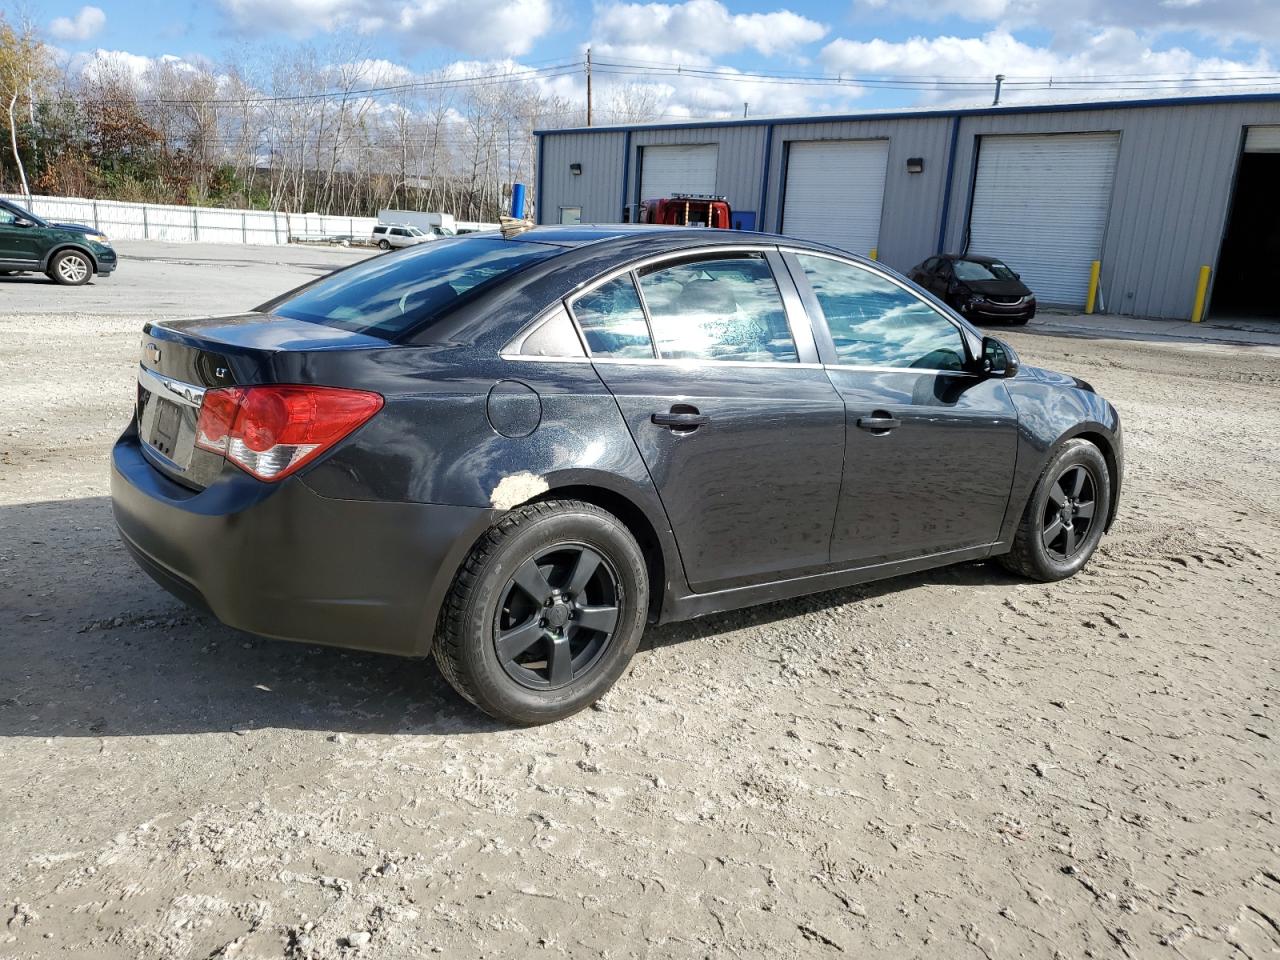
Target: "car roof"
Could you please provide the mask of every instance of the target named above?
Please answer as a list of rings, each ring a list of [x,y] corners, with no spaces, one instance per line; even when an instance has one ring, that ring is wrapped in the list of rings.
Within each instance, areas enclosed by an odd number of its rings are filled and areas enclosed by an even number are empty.
[[[861,255],[822,243],[778,234],[753,231],[645,224],[581,224],[536,226],[509,237],[512,241],[537,243],[565,248],[566,252],[575,249],[607,250],[611,248],[625,248],[630,252],[643,252],[646,248],[656,252],[674,251],[686,247],[692,249],[713,245],[783,245],[833,253],[854,260],[866,261]],[[496,237],[501,235],[499,231],[483,231],[468,235],[476,237]]]

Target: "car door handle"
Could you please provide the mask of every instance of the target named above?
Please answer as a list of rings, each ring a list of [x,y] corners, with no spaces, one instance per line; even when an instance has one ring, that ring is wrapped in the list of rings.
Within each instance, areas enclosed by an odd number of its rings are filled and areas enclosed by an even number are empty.
[[[710,417],[702,414],[695,408],[673,408],[668,412],[656,412],[651,415],[651,422],[656,425],[667,427],[678,432],[687,432],[695,429],[710,422]]]
[[[876,433],[886,433],[900,426],[901,420],[886,415],[880,416],[861,417],[857,419],[856,424],[859,428]]]

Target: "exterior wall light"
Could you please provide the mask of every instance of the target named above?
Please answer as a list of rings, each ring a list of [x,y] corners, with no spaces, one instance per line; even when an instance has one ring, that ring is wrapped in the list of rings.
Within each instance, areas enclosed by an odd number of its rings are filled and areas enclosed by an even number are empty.
[[[571,163],[569,167],[571,174],[576,176],[582,174],[582,163]]]
[[[911,174],[917,174],[923,172],[924,166],[924,159],[920,157],[907,158],[906,165],[907,172]]]

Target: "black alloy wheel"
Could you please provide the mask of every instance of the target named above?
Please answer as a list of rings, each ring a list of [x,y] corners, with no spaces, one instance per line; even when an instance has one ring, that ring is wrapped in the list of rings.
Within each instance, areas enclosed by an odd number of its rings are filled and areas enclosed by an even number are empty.
[[[1108,521],[1112,493],[1110,468],[1099,447],[1082,437],[1066,440],[1051,459],[1025,505],[1008,553],[997,558],[1011,572],[1043,582],[1050,582],[1074,575],[1085,566],[1098,546]]]
[[[445,603],[434,644],[435,659],[446,679],[461,695],[497,719],[522,724],[542,723],[567,717],[595,702],[613,686],[638,648],[649,612],[649,575],[645,556],[632,533],[617,517],[594,504],[568,499],[531,502],[510,510],[481,537],[459,571]]]
[[[525,562],[507,584],[495,615],[493,638],[498,659],[506,673],[519,684],[533,689],[547,690],[565,686],[591,671],[611,643],[618,623],[618,577],[609,561],[583,543],[553,544]]]
[[[1042,520],[1041,540],[1048,555],[1057,561],[1068,561],[1078,552],[1087,540],[1095,515],[1097,482],[1091,471],[1083,464],[1073,464],[1063,471],[1050,486]]]

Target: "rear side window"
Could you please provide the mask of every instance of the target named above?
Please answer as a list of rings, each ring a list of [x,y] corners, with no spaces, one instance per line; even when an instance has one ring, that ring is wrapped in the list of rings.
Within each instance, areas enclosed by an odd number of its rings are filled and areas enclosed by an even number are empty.
[[[630,273],[614,279],[583,295],[573,302],[573,310],[592,356],[634,359],[648,359],[654,356],[652,343],[644,312]]]
[[[955,326],[915,294],[860,266],[817,256],[797,254],[825,316],[839,364],[946,370],[963,370],[966,356],[962,335]]]
[[[655,268],[641,275],[639,282],[648,310],[659,355],[665,359],[684,359],[767,362],[800,360],[788,325],[779,290],[767,262],[759,254],[702,260]]]
[[[393,256],[375,257],[302,288],[269,307],[273,314],[391,339],[407,331],[424,326],[531,265],[562,252],[559,248],[528,241],[514,241],[485,237],[473,237],[412,246]]]

